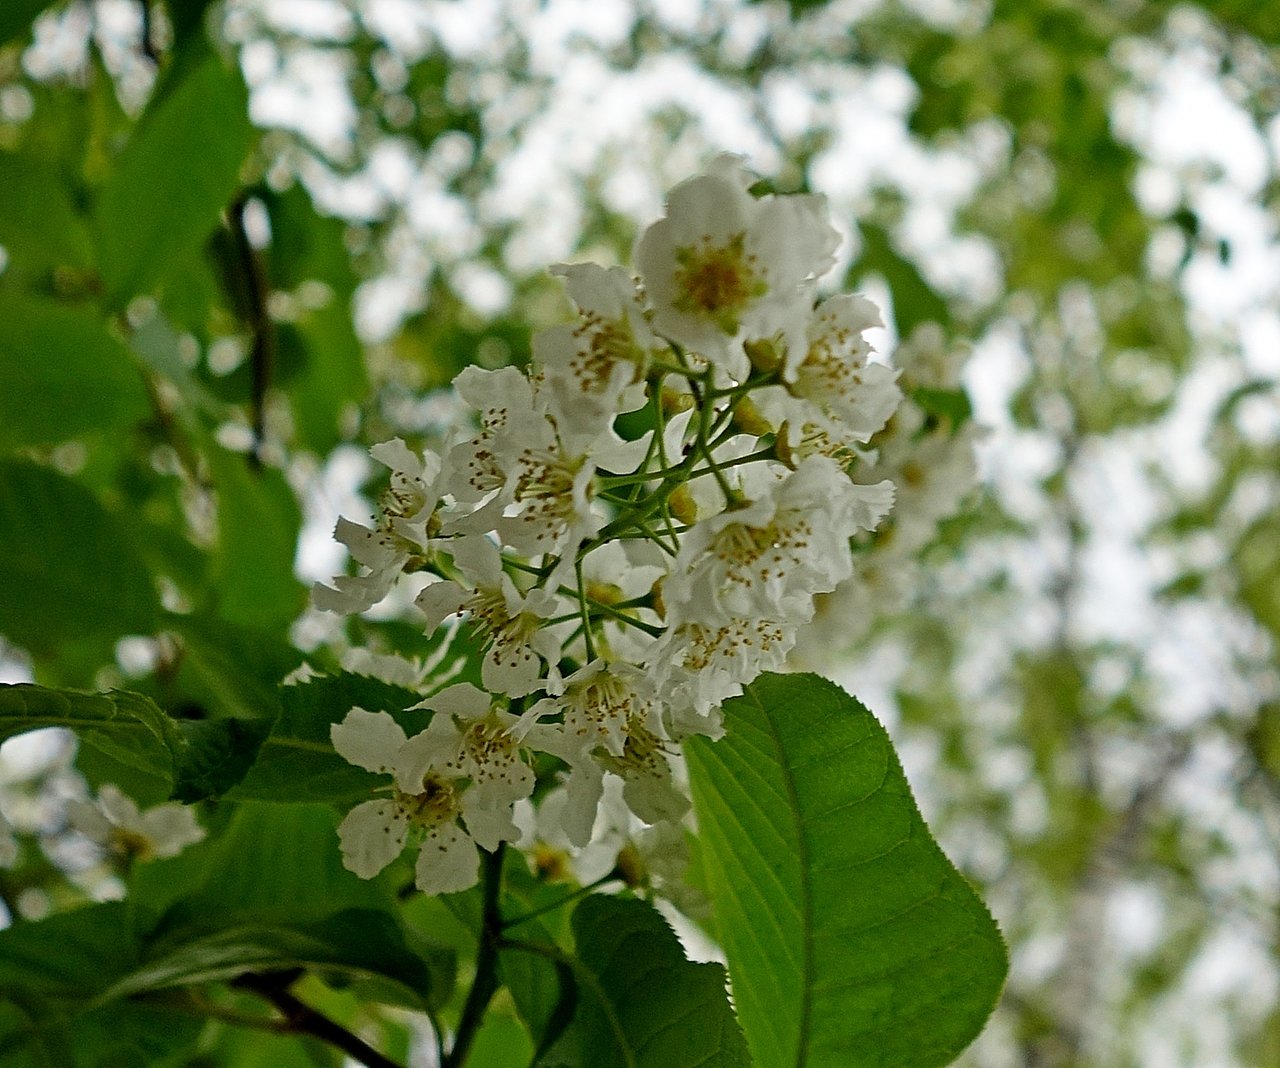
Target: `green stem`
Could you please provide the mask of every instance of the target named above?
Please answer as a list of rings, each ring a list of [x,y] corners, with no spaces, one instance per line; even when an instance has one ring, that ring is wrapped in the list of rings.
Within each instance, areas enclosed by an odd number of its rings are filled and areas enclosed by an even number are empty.
[[[582,886],[547,905],[538,908],[505,922],[503,931],[508,931],[515,927],[544,914],[560,909],[570,902],[592,892],[607,882],[616,881],[618,877],[615,871],[611,871],[588,884]]]
[[[591,615],[588,609],[582,570],[582,556],[575,561],[575,573],[580,613],[583,621],[583,634],[586,656],[588,662],[595,660],[595,655],[591,624]]]

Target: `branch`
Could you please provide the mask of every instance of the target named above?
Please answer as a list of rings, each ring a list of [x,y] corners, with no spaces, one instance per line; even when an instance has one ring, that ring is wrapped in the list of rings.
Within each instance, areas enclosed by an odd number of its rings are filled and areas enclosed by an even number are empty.
[[[230,205],[228,217],[236,255],[243,273],[248,301],[247,316],[252,338],[250,361],[252,377],[251,390],[251,414],[254,443],[250,458],[256,467],[261,465],[261,453],[265,438],[265,411],[266,395],[271,384],[275,355],[275,332],[268,308],[269,284],[260,258],[249,240],[244,217],[246,197],[241,195]]]
[[[494,852],[484,854],[483,891],[483,908],[474,979],[466,1000],[452,1048],[442,1064],[442,1068],[463,1068],[489,1003],[498,988],[497,970],[498,950],[502,937],[503,924],[499,906],[503,858],[506,843],[500,843]]]
[[[253,991],[271,1003],[281,1014],[290,1031],[310,1035],[332,1045],[368,1068],[401,1068],[397,1064],[380,1053],[357,1036],[309,1006],[287,990],[300,974],[296,971],[267,974],[247,974],[233,980],[233,985]]]
[[[140,45],[142,53],[158,68],[160,64],[160,53],[156,43],[154,21],[150,4],[150,0],[139,0],[141,15],[141,26]]]

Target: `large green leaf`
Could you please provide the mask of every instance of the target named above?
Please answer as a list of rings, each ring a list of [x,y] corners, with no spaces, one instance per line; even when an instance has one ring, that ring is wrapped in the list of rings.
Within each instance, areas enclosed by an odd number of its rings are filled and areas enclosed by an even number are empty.
[[[217,485],[219,543],[212,584],[218,616],[236,625],[259,629],[283,628],[295,618],[305,603],[305,590],[292,571],[302,516],[295,496],[279,470],[251,468],[248,458],[212,445],[205,454]]]
[[[365,395],[368,388],[362,348],[354,330],[350,298],[358,282],[345,241],[345,225],[341,220],[320,215],[300,184],[282,192],[264,196],[271,223],[271,247],[266,255],[272,287],[307,296],[299,301],[299,314],[291,323],[281,323],[277,332],[280,362],[293,361],[302,371],[285,387],[293,407],[299,444],[323,455],[340,440],[340,420],[345,409]]]
[[[178,729],[183,741],[182,747],[175,755],[175,782],[171,796],[176,800],[189,803],[209,798],[219,798],[241,781],[256,758],[257,753],[271,726],[264,720],[218,719],[216,720],[179,720]]]
[[[141,373],[127,350],[108,333],[98,315],[51,301],[0,292],[0,447],[59,442],[90,431],[131,427],[149,411],[148,401]],[[0,189],[5,180],[0,167]]]
[[[173,780],[174,750],[181,744],[171,721],[147,698],[123,691],[89,694],[25,684],[0,685],[0,740],[30,730],[58,726],[74,731],[82,740],[143,777],[167,784]]]
[[[296,968],[334,970],[348,975],[388,979],[402,988],[404,1000],[422,1002],[432,980],[426,963],[407,949],[401,932],[391,914],[378,910],[352,909],[339,911],[321,921],[294,924],[250,922],[204,931],[177,930],[151,940],[141,961],[100,995],[103,1000],[115,1000],[154,990],[234,978],[245,973]]]
[[[92,261],[92,244],[86,222],[77,209],[63,169],[53,164],[24,154],[0,151],[0,187],[6,193],[0,200],[0,241],[16,262],[43,267],[66,265],[86,268]]]
[[[426,728],[431,714],[419,711],[399,714],[419,699],[413,692],[366,677],[347,673],[319,678],[280,688],[282,712],[262,745],[256,763],[229,795],[234,799],[278,801],[325,801],[351,805],[369,798],[376,787],[387,785],[387,779],[350,764],[335,751],[330,740],[330,726],[341,721],[353,707],[393,713],[410,734]]]
[[[320,920],[286,923],[245,921],[229,925],[153,928],[154,913],[116,902],[90,906],[0,931],[0,1063],[10,1064],[9,1054],[27,1053],[30,1063],[68,1066],[106,1064],[91,1051],[78,1056],[68,1053],[101,1010],[129,1013],[145,1005],[129,999],[173,988],[228,980],[244,974],[300,968],[351,978],[375,978],[383,987],[397,990],[401,1004],[422,1008],[434,983],[428,963],[408,949],[394,915],[378,909],[342,909]]]
[[[182,700],[220,716],[273,721],[280,709],[279,688],[280,681],[301,664],[305,657],[287,641],[287,635],[277,630],[241,627],[205,614],[194,614],[168,617],[167,624],[182,639],[183,651],[175,684]]]
[[[329,804],[236,804],[230,822],[175,858],[152,862],[136,870],[131,889],[134,900],[165,915],[150,948],[153,958],[165,946],[162,968],[229,968],[244,970],[253,953],[272,956],[280,968],[288,953],[303,954],[297,965],[323,965],[327,959],[311,944],[316,937],[330,941],[343,975],[381,983],[366,991],[370,997],[418,1007],[442,1003],[452,987],[455,965],[451,952],[403,928],[397,918],[395,888],[389,873],[372,880],[361,879],[342,866],[337,837],[338,814]],[[350,937],[340,930],[344,922],[353,928]]]
[[[1001,990],[1008,963],[996,924],[978,897],[941,852],[920,816],[887,735],[866,708],[832,684],[811,675],[765,676],[725,705],[726,737],[714,743],[699,739],[685,746],[717,925],[729,963],[734,1000],[756,1063],[774,1068],[911,1068],[946,1064],[979,1033]]]
[[[96,784],[113,781],[143,805],[158,803],[171,796],[186,803],[222,795],[244,776],[268,730],[263,721],[221,720],[173,720],[144,695],[118,690],[95,694],[24,684],[0,685],[0,740],[30,730],[56,726],[70,730],[95,754],[80,767],[91,769],[90,779]]]
[[[124,527],[83,485],[49,468],[25,461],[0,461],[0,592],[0,633],[37,654],[55,649],[62,642],[90,636],[113,636],[151,632],[160,606],[155,588]]]
[[[96,216],[101,270],[108,304],[116,307],[163,279],[173,265],[197,247],[217,225],[220,213],[236,191],[240,168],[252,145],[253,131],[248,119],[246,90],[239,72],[211,53],[153,99],[99,193]]]
[[[720,965],[690,963],[666,921],[649,904],[636,900],[591,894],[575,908],[572,921],[577,956],[569,962],[578,986],[578,1009],[569,1030],[538,1063],[545,1068],[574,1068],[588,1064],[596,1068],[706,1068],[750,1065],[746,1046],[727,1000],[724,969]]]

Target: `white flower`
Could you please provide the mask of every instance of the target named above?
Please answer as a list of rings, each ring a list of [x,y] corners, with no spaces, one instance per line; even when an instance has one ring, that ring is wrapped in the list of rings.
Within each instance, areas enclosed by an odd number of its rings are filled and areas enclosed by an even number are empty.
[[[891,478],[897,487],[892,525],[886,546],[899,556],[914,553],[932,541],[941,521],[959,512],[964,500],[978,482],[975,444],[983,430],[971,422],[954,432],[946,425],[923,433],[924,413],[914,405],[904,405],[884,433],[877,438],[878,460],[858,476]]]
[[[622,268],[607,269],[592,263],[557,266],[551,270],[565,278],[569,294],[579,310],[579,322],[551,327],[534,335],[532,346],[533,359],[540,368],[561,438],[570,446],[592,441],[611,426],[615,415],[641,407],[647,400],[643,382],[656,341],[645,317],[634,279]]]
[[[68,814],[71,824],[84,835],[113,853],[131,859],[169,858],[177,855],[187,846],[203,840],[205,834],[191,809],[178,803],[161,804],[142,812],[134,801],[112,784],[104,784],[100,789],[97,804],[77,800],[70,803]]]
[[[420,459],[398,438],[373,447],[370,454],[392,470],[391,483],[383,500],[383,510],[375,530],[343,518],[339,518],[335,531],[335,538],[344,544],[362,571],[356,576],[335,576],[332,587],[317,583],[313,588],[313,601],[318,609],[345,614],[355,614],[366,610],[384,599],[412,556],[425,553],[428,546],[427,527],[439,501],[441,466],[440,458],[429,451]]]
[[[796,622],[759,617],[732,617],[711,624],[693,620],[674,623],[653,647],[647,661],[655,679],[661,699],[669,709],[668,732],[677,739],[693,733],[715,738],[723,734],[718,709],[723,700],[741,693],[742,687],[762,673],[782,667],[795,641]]]
[[[457,824],[461,810],[455,781],[433,769],[422,770],[417,760],[405,760],[403,754],[409,739],[390,715],[356,708],[330,730],[333,746],[347,761],[373,772],[394,776],[390,797],[364,801],[350,811],[337,829],[345,866],[362,878],[371,879],[402,853],[411,831],[421,837],[420,854],[415,866],[415,883],[423,892],[433,894],[458,892],[476,884],[480,859],[472,837]]]
[[[882,325],[878,309],[863,297],[844,294],[826,299],[815,308],[807,328],[807,344],[788,352],[782,372],[786,385],[768,387],[753,395],[753,401],[776,428],[786,424],[789,444],[798,445],[804,436],[820,432],[836,447],[866,442],[883,427],[903,397],[896,383],[897,373],[883,364],[867,362],[872,348],[861,334],[870,327]]]
[[[582,846],[590,841],[604,786],[606,771],[623,779],[622,795],[629,809],[644,823],[679,820],[690,808],[689,798],[674,784],[670,760],[675,751],[669,742],[648,728],[642,716],[627,723],[622,755],[615,755],[603,749],[580,751],[570,744],[556,754],[570,763],[570,771],[563,784],[564,798],[559,814],[564,834],[573,845]],[[555,747],[549,740],[540,747],[553,752]]]
[[[482,680],[489,691],[520,697],[540,687],[544,677],[543,662],[552,670],[560,656],[560,642],[544,623],[562,606],[558,597],[544,589],[534,589],[523,595],[504,571],[498,549],[485,537],[468,537],[451,542],[455,565],[468,584],[445,580],[427,585],[414,601],[426,618],[428,634],[434,631],[449,615],[465,612],[485,643],[485,657],[482,664]]]
[[[802,341],[814,281],[831,267],[839,238],[828,222],[825,199],[815,196],[768,196],[757,199],[747,192],[752,180],[736,157],[720,156],[705,173],[677,185],[668,196],[666,217],[651,225],[638,242],[634,257],[654,310],[653,331],[713,361],[731,380],[742,381],[750,369],[740,342],[756,338],[773,338],[779,334]]]
[[[487,504],[486,512],[499,513],[510,499],[512,488],[511,463],[503,459],[531,435],[544,437],[546,421],[532,384],[522,372],[511,366],[492,371],[469,366],[456,377],[454,386],[460,396],[479,413],[479,429],[476,435],[450,449],[447,466],[446,487],[459,502],[470,505]]]
[[[670,620],[713,624],[730,617],[783,619],[803,624],[812,615],[812,595],[829,591],[851,573],[850,537],[859,530],[873,528],[892,503],[892,483],[869,487],[854,485],[832,460],[813,455],[780,480],[770,475],[753,480],[751,503],[700,522],[687,531],[673,570],[662,591]]]
[[[662,621],[656,609],[634,602],[650,600],[656,584],[668,573],[668,559],[653,542],[631,540],[624,542],[609,542],[594,549],[582,559],[582,575],[585,595],[589,600],[612,609],[599,616],[595,638],[596,650],[613,662],[640,662],[654,641],[651,631],[661,627]],[[585,645],[579,640],[572,643],[566,651],[581,661],[585,658]]]
[[[514,841],[520,834],[511,820],[512,804],[530,795],[535,783],[534,773],[520,755],[516,716],[494,706],[491,696],[466,682],[450,686],[413,707],[436,712],[427,729],[407,741],[398,753],[399,768],[412,780],[435,772],[451,778],[470,780],[460,802],[460,812],[467,829],[478,844],[491,852],[502,841]]]
[[[629,724],[636,722],[661,723],[652,687],[643,671],[635,665],[623,662],[611,663],[597,658],[564,680],[563,689],[554,696],[535,703],[521,719],[525,725],[562,713],[567,745],[587,751],[599,746],[616,757],[624,756]]]
[[[451,484],[458,501],[472,509],[462,508],[445,523],[446,531],[470,534],[498,533],[503,543],[525,555],[553,553],[569,557],[604,525],[606,517],[593,506],[597,469],[632,472],[647,452],[648,438],[624,442],[605,421],[592,435],[563,436],[553,415],[545,410],[535,386],[511,367],[490,373],[469,367],[459,378],[459,390],[474,403],[485,396],[481,432],[472,440],[455,446],[450,454]]]
[[[613,875],[632,887],[648,887],[689,915],[704,918],[709,916],[707,898],[684,880],[691,861],[685,829],[679,821],[663,821],[647,827],[633,815],[623,798],[623,780],[611,775],[605,779],[593,826],[573,840],[565,832],[565,815],[568,798],[563,784],[549,791],[535,810],[525,814],[526,842],[532,845],[534,855],[571,870],[577,881],[583,886]]]

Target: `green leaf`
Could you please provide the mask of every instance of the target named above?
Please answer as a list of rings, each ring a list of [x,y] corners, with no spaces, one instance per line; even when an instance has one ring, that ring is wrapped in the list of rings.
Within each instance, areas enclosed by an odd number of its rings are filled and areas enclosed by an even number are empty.
[[[26,262],[44,267],[59,265],[86,267],[92,263],[92,244],[87,225],[76,208],[63,169],[51,163],[13,152],[0,152],[0,188],[6,191],[0,202],[0,241],[17,263]]]
[[[220,719],[178,721],[177,727],[185,743],[176,757],[175,782],[171,796],[178,801],[190,803],[208,798],[218,798],[244,778],[270,728],[269,722],[262,720]]]
[[[429,713],[418,711],[398,714],[420,699],[413,692],[362,676],[345,673],[336,676],[317,678],[295,685],[281,687],[282,711],[248,775],[228,794],[232,799],[279,801],[323,801],[352,805],[368,798],[374,788],[386,784],[387,779],[350,764],[335,751],[330,740],[330,726],[341,721],[353,707],[393,713],[410,734],[425,729],[430,719]]]
[[[57,0],[5,0],[4,6],[0,6],[0,47],[20,36],[25,36],[35,18],[46,8],[54,6]]]
[[[131,888],[133,899],[157,912],[165,912],[169,926],[201,923],[224,927],[253,920],[272,924],[323,919],[345,908],[372,909],[391,906],[395,896],[385,877],[364,881],[342,867],[336,830],[339,815],[328,805],[312,804],[281,805],[250,803],[234,805],[228,822],[174,858],[156,860],[136,870]]]
[[[490,1011],[477,1033],[466,1063],[485,1068],[527,1068],[534,1053],[533,1048],[519,1021],[511,1016]]]
[[[271,246],[266,255],[272,287],[308,296],[299,302],[299,315],[290,323],[281,323],[277,332],[280,362],[294,362],[303,369],[286,388],[293,406],[299,444],[325,455],[340,439],[340,421],[344,410],[364,396],[368,388],[362,348],[353,328],[351,297],[357,283],[345,241],[346,226],[341,220],[320,215],[301,185],[280,193],[267,193],[264,198],[271,224]]]
[[[396,989],[401,1003],[422,1008],[434,981],[425,960],[409,951],[394,915],[379,909],[341,909],[322,919],[293,923],[246,920],[235,924],[153,928],[154,914],[119,902],[90,906],[0,931],[0,1006],[15,1005],[18,1014],[0,1014],[0,1055],[7,1040],[16,1046],[67,1028],[75,1016],[141,995],[183,986],[228,980],[247,973],[302,968],[345,976],[373,978]]]
[[[911,392],[911,399],[928,413],[948,420],[954,430],[960,427],[972,418],[972,405],[967,393],[962,389],[951,390],[920,387]]]
[[[143,379],[129,352],[107,331],[98,315],[52,301],[0,292],[0,447],[60,442],[94,430],[122,429],[135,425],[149,410]]]
[[[87,762],[93,783],[114,782],[142,804],[154,804],[171,797],[187,803],[223,794],[244,776],[269,728],[263,721],[221,720],[174,721],[144,695],[118,690],[96,694],[24,684],[0,685],[0,740],[30,730],[56,726],[75,732],[83,744],[97,754]]]
[[[220,213],[236,191],[240,168],[252,146],[253,132],[247,113],[247,94],[240,74],[210,53],[164,92],[157,92],[99,193],[96,215],[101,269],[108,306],[118,307],[165,278],[170,268],[202,243],[218,223]]]
[[[724,968],[715,964],[695,964],[686,960],[679,942],[660,914],[643,901],[591,894],[575,908],[572,920],[577,958],[567,959],[576,977],[579,991],[578,1011],[568,1031],[538,1063],[544,1068],[576,1068],[587,1063],[597,1068],[703,1068],[750,1065],[746,1045],[727,1001]]]
[[[53,651],[60,643],[89,636],[118,636],[152,631],[159,610],[158,598],[150,577],[123,527],[84,486],[49,468],[25,461],[0,461],[0,591],[0,633],[37,654]]]
[[[116,1000],[145,992],[199,983],[227,980],[246,973],[294,968],[333,969],[348,975],[376,977],[396,983],[406,1001],[419,1002],[432,981],[426,963],[406,949],[401,932],[391,914],[378,910],[349,908],[315,923],[290,925],[251,922],[200,932],[182,929],[160,935],[147,947],[144,959],[100,995],[105,1000]]]
[[[54,1000],[76,1001],[123,975],[140,960],[132,908],[121,901],[91,905],[35,922],[17,924],[0,932],[0,992],[31,1010],[35,1005]],[[58,946],[58,952],[50,953],[50,946]]]
[[[727,735],[715,744],[698,738],[685,746],[718,928],[729,963],[735,1004],[757,1065],[911,1068],[947,1064],[979,1033],[1001,990],[1008,965],[997,927],[976,894],[937,847],[918,812],[887,734],[864,707],[834,685],[812,675],[765,676],[724,706]]]
[[[244,627],[268,630],[292,623],[305,603],[305,590],[292,571],[301,519],[299,504],[280,471],[270,469],[252,470],[247,457],[213,445],[205,452],[218,492],[218,520],[219,542],[212,584],[218,616],[227,621]]]
[[[354,331],[351,304],[332,296],[324,306],[307,311],[294,324],[283,324],[279,334],[280,349],[297,349],[304,371],[287,390],[293,406],[299,444],[323,456],[342,440],[340,423],[345,410],[365,395],[368,389],[362,348]]]
[[[174,753],[183,746],[169,718],[146,697],[123,691],[89,694],[25,684],[0,685],[0,740],[33,729],[59,727],[74,731],[84,744],[91,746],[146,779],[159,781],[166,795],[173,777]]]
[[[220,716],[273,721],[280,711],[279,682],[302,663],[303,656],[280,631],[238,626],[205,614],[167,616],[166,625],[182,638],[183,650],[175,683],[182,699]]]

